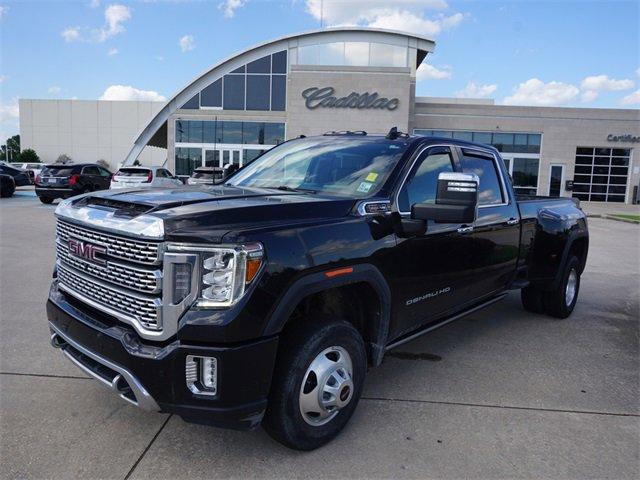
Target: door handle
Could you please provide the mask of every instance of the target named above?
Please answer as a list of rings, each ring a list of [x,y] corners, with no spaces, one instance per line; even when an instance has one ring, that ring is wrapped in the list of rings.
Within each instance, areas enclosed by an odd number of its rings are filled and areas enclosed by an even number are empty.
[[[461,226],[461,227],[457,229],[457,232],[461,234],[467,234],[473,232],[474,227],[472,226]]]
[[[515,225],[519,223],[519,219],[517,218],[513,218],[513,217],[506,221],[507,225]]]

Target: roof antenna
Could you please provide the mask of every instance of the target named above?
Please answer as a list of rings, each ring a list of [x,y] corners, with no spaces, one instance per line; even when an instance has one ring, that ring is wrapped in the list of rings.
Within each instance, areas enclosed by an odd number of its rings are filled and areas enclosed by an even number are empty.
[[[386,139],[393,140],[397,139],[399,137],[399,133],[397,127],[395,126],[391,128],[386,136]]]

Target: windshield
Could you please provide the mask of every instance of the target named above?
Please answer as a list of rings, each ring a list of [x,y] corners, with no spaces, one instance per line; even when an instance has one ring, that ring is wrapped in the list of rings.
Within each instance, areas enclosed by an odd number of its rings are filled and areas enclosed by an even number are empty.
[[[143,169],[135,168],[137,169],[128,168],[130,169],[124,168],[126,169],[121,169],[115,174],[119,177],[142,177],[146,178],[150,172],[148,169]]]
[[[407,144],[403,142],[380,139],[326,136],[328,137],[302,139],[286,143],[267,152],[232,177],[227,183],[234,186],[307,190],[357,198],[369,196],[378,191],[406,150]]]

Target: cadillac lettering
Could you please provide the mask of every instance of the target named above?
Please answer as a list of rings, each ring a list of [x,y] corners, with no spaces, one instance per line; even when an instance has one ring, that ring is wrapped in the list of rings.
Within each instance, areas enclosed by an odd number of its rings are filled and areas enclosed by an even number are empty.
[[[331,108],[379,109],[394,110],[399,106],[399,98],[392,98],[380,97],[377,91],[372,93],[367,92],[360,94],[353,92],[347,96],[338,98],[334,94],[336,90],[332,87],[312,87],[305,89],[302,93],[302,97],[305,98],[305,104],[308,109],[315,109],[320,107]]]

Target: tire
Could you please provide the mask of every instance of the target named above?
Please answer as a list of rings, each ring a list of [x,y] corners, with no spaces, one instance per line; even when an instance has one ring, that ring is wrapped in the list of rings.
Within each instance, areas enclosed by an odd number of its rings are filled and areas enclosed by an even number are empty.
[[[288,447],[298,450],[313,450],[329,442],[341,432],[355,410],[362,391],[367,363],[364,342],[358,331],[348,322],[322,315],[318,315],[309,319],[294,323],[282,334],[267,410],[262,425],[272,438]],[[320,393],[334,405],[324,408],[319,401]],[[331,390],[335,392],[335,397],[330,394]],[[315,405],[322,407],[316,410]]]
[[[8,198],[13,196],[15,191],[15,185],[13,184],[9,184],[5,186],[5,187],[1,189],[0,193],[0,197],[4,198]]]
[[[49,197],[47,197],[39,196],[39,200],[44,204],[50,204],[52,203],[54,199]]]
[[[541,314],[545,313],[544,292],[536,288],[529,286],[521,289],[521,301],[524,309],[532,313]]]
[[[576,304],[578,296],[580,284],[580,260],[575,256],[571,256],[568,260],[564,269],[559,287],[557,290],[546,293],[544,300],[546,311],[551,316],[562,319],[567,318],[572,312]]]

